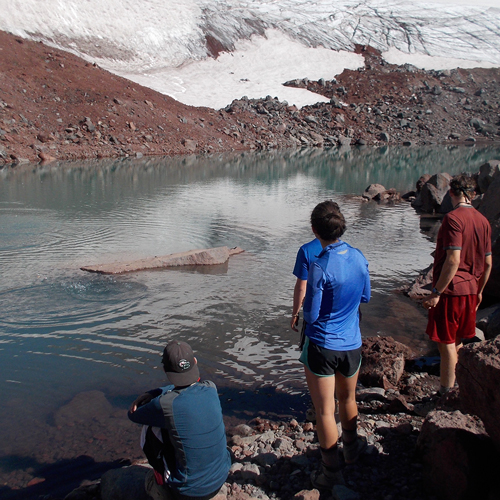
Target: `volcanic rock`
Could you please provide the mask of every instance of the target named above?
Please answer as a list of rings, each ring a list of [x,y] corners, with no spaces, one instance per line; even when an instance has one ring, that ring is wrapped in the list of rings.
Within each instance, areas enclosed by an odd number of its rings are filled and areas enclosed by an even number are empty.
[[[101,481],[101,500],[151,500],[145,490],[145,477],[150,469],[140,466],[132,466],[119,469],[110,470],[103,474]]]
[[[446,203],[444,207],[442,207],[445,197],[448,193],[451,176],[446,173],[440,173],[434,175],[426,182],[422,186],[415,200],[411,203],[413,207],[423,212],[430,213],[438,212],[445,213],[451,209],[451,202]]]
[[[360,370],[359,381],[365,386],[370,386],[381,387],[387,390],[397,385],[403,373],[405,365],[405,360],[415,356],[409,347],[396,341],[391,337],[369,337],[363,339],[362,350],[363,361]]]
[[[445,500],[470,500],[482,498],[498,498],[499,484],[498,475],[499,459],[480,419],[471,415],[465,415],[459,411],[449,412],[439,410],[430,413],[424,422],[417,443],[417,451],[423,463],[423,480],[429,495]]]
[[[500,452],[500,415],[500,371],[500,336],[495,339],[479,343],[474,343],[463,347],[459,352],[459,357],[456,371],[457,379],[460,389],[460,398],[465,409],[471,413],[480,417],[484,423],[486,430],[493,440]]]

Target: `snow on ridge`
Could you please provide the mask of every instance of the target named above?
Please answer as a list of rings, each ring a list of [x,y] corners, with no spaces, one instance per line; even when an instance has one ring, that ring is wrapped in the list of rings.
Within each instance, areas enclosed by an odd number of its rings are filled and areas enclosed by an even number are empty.
[[[315,99],[305,91],[280,89],[285,74],[290,79],[308,77],[314,80],[313,73],[328,79],[340,73],[339,63],[351,68],[360,67],[359,57],[352,53],[355,44],[368,44],[384,52],[390,62],[408,62],[427,69],[455,66],[500,66],[500,15],[499,0],[436,0],[429,2],[398,0],[337,0],[333,6],[331,0],[159,0],[86,0],[0,0],[0,29],[45,42],[70,51],[113,72],[170,95],[187,104],[220,107],[245,94],[251,97],[276,96],[301,106]],[[313,48],[337,51],[321,58],[311,56]],[[209,46],[226,50],[215,60],[210,58]],[[282,52],[277,52],[273,44],[281,44]],[[303,60],[297,59],[298,54],[303,54]],[[346,59],[345,51],[352,52]]]
[[[306,46],[315,47],[320,46],[335,50],[352,50],[354,44],[369,44],[383,51],[393,47],[404,52],[487,61],[500,66],[500,9],[479,4],[495,1],[500,8],[499,0],[469,0],[467,5],[456,5],[467,0],[437,0],[433,2],[408,2],[404,0],[337,0],[333,7],[331,0],[182,0],[166,2],[162,0],[108,0],[104,2],[99,0],[0,0],[0,29],[51,41],[67,49],[71,49],[114,69],[139,71],[161,67],[177,67],[187,62],[208,57],[205,35],[212,36],[228,49],[232,49],[238,40],[261,35],[268,29],[278,29]]]

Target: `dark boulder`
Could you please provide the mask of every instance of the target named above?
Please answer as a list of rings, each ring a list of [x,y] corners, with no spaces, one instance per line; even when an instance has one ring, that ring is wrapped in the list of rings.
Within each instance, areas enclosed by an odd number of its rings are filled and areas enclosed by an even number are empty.
[[[484,194],[478,209],[490,222],[492,231],[492,242],[493,268],[485,290],[485,294],[500,297],[500,208],[500,174],[497,170],[492,177],[487,190]]]
[[[417,443],[417,450],[423,464],[423,482],[429,494],[436,498],[447,500],[499,499],[498,494],[500,490],[498,471],[500,459],[479,417],[464,414],[459,411],[450,412],[438,410],[429,413],[423,424]]]
[[[132,466],[111,470],[104,473],[101,479],[101,500],[151,500],[145,490],[145,479],[146,475],[150,469],[146,467],[138,466]]]
[[[471,413],[481,418],[484,423],[486,430],[493,440],[500,451],[500,406],[500,336],[494,339],[483,342],[470,344],[462,348],[459,352],[456,374],[460,390],[460,397],[463,407]]]
[[[442,212],[441,206],[446,195],[449,189],[449,183],[451,179],[450,175],[446,173],[440,173],[432,176],[422,187],[415,200],[411,203],[414,208],[427,213]],[[444,210],[447,207],[443,207]]]
[[[500,170],[500,160],[491,160],[480,166],[479,174],[477,180],[480,191],[480,193],[485,193],[492,181],[494,176],[497,175]]]

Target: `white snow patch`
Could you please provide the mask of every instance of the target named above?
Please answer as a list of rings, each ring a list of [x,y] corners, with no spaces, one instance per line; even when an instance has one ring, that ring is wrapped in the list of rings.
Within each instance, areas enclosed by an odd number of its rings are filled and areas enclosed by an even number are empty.
[[[408,63],[418,68],[429,70],[439,70],[461,68],[491,68],[498,67],[498,65],[487,61],[478,61],[463,59],[445,57],[431,56],[419,53],[411,53],[403,52],[393,47],[382,53],[384,60],[391,64],[400,65]]]
[[[254,36],[249,40],[239,40],[233,53],[220,53],[219,58],[187,63],[178,68],[170,68],[139,74],[120,72],[120,75],[138,83],[164,93],[185,104],[196,106],[204,106],[218,109],[244,96],[251,98],[259,98],[271,95],[299,107],[329,100],[319,95],[303,89],[282,86],[286,81],[305,78],[312,80],[331,80],[345,69],[356,69],[364,66],[364,59],[361,55],[345,51],[335,51],[323,48],[308,48],[277,30],[268,30],[265,37]]]

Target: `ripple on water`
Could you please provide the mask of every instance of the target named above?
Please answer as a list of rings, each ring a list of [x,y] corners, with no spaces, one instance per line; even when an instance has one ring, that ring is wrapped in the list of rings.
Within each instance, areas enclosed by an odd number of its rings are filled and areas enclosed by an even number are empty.
[[[12,288],[0,293],[0,302],[3,308],[2,318],[0,324],[8,328],[10,332],[21,330],[25,332],[34,331],[52,331],[67,328],[75,329],[105,322],[111,317],[118,318],[128,315],[133,314],[139,301],[147,294],[147,286],[143,284],[129,280],[99,275],[90,275],[73,279],[63,278],[59,281],[51,282],[46,278],[40,283],[26,287]]]

